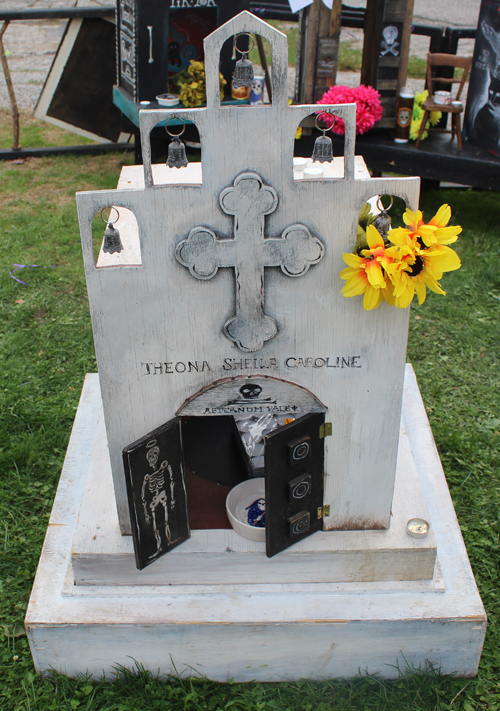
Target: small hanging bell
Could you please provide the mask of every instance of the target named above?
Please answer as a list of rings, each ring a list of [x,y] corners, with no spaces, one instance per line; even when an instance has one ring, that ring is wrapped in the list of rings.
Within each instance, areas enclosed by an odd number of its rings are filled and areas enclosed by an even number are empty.
[[[241,58],[236,63],[234,73],[233,84],[234,88],[245,87],[251,87],[254,81],[253,64],[246,58]]]
[[[181,132],[178,134],[172,134],[168,129],[168,122],[176,118],[174,115],[167,123],[165,127],[167,134],[173,139],[168,147],[168,153],[166,165],[170,168],[179,168],[188,166],[188,161],[186,155],[185,144],[180,139],[180,137],[183,133],[185,129],[185,122],[181,119],[183,126]]]
[[[167,167],[173,167],[177,168],[184,167],[188,165],[184,143],[180,140],[178,136],[175,136],[170,144],[168,148]]]
[[[323,134],[323,136],[318,137],[315,141],[313,152],[311,157],[313,162],[333,162],[333,146],[332,141],[330,138]]]
[[[384,240],[387,241],[387,237],[388,233],[392,226],[392,221],[386,210],[391,208],[393,203],[393,199],[391,195],[391,205],[386,209],[384,207],[380,197],[378,198],[377,203],[377,207],[379,208],[380,212],[372,223]]]
[[[124,248],[121,240],[119,231],[115,228],[112,223],[108,223],[107,227],[104,234],[104,241],[102,251],[108,253],[112,254],[117,252],[121,252]]]
[[[114,253],[123,251],[124,247],[121,241],[119,230],[114,227],[114,225],[119,219],[119,213],[116,207],[112,207],[110,213],[108,220],[105,219],[103,215],[104,207],[101,211],[101,218],[107,225],[104,235],[102,250],[103,252],[112,254]],[[111,214],[112,210],[116,210],[117,216],[115,220],[111,222]]]
[[[236,45],[236,50],[243,56],[236,62],[235,66],[233,80],[233,87],[236,89],[240,87],[252,87],[254,80],[254,74],[252,62],[248,58],[249,53],[254,47],[253,39],[249,33],[241,33],[248,35],[252,41],[252,47],[246,51],[239,50]]]
[[[316,126],[318,129],[323,131],[323,135],[315,139],[315,141],[311,158],[313,162],[317,161],[321,163],[326,162],[332,162],[334,158],[333,155],[333,144],[331,138],[326,136],[326,132],[330,128],[322,128],[317,124],[318,118],[316,116]],[[335,119],[333,116],[333,120],[332,127]]]

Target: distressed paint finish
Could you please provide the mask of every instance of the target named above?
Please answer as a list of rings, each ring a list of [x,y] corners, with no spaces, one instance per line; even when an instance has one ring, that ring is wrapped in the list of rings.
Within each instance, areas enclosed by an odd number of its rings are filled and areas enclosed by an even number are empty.
[[[330,107],[346,124],[343,178],[327,177],[320,180],[294,180],[292,166],[295,130],[302,119],[316,110],[317,106],[288,106],[286,84],[287,51],[285,35],[246,12],[220,28],[205,40],[207,108],[141,111],[141,132],[144,161],[144,186],[123,180],[120,189],[78,194],[77,199],[89,297],[118,512],[122,533],[130,530],[121,448],[171,419],[186,400],[205,387],[227,376],[270,375],[310,391],[327,409],[326,419],[333,422],[333,436],[327,439],[325,462],[325,504],[331,505],[325,528],[349,528],[354,520],[389,527],[395,475],[409,311],[382,306],[374,312],[363,312],[362,299],[345,299],[340,292],[343,284],[338,275],[344,265],[341,253],[351,251],[355,242],[357,221],[362,206],[371,196],[388,193],[402,197],[413,210],[418,206],[419,178],[368,178],[365,169],[354,170],[355,105]],[[301,224],[324,244],[324,257],[297,280],[288,278],[279,267],[265,267],[264,312],[277,323],[277,334],[252,355],[250,364],[236,344],[228,340],[221,327],[234,316],[235,280],[231,269],[220,269],[211,280],[194,279],[175,257],[176,246],[197,226],[206,226],[222,240],[234,235],[234,217],[220,208],[219,195],[243,172],[255,173],[277,193],[277,209],[265,217],[265,238],[275,239],[293,225]],[[220,106],[217,81],[219,48],[234,32],[255,31],[270,41],[273,55],[273,104],[254,107]],[[92,252],[91,220],[98,209],[114,205],[131,210],[137,218],[142,266],[95,267]],[[156,124],[175,115],[195,121],[202,145],[201,183],[198,170],[151,167],[149,133]]]
[[[264,217],[275,211],[278,204],[278,196],[272,187],[264,185],[259,175],[255,173],[244,172],[237,176],[232,187],[224,188],[219,197],[220,206],[225,213],[234,217],[234,238],[220,240],[210,228],[196,227],[191,230],[187,238],[178,243],[176,250],[176,259],[184,266],[188,268],[192,276],[205,281],[214,277],[220,267],[234,267],[236,287],[236,315],[224,324],[224,334],[243,351],[251,352],[260,350],[266,342],[277,334],[276,320],[265,314],[263,309],[265,292],[264,267],[280,267],[284,274],[295,277],[305,274],[311,265],[318,263],[324,254],[324,246],[320,240],[312,236],[307,227],[298,223],[287,227],[280,238],[264,238]]]

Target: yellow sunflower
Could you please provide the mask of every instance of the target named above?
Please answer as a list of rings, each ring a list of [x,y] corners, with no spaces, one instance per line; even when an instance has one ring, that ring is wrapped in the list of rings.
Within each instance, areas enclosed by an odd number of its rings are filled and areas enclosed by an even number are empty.
[[[367,235],[368,249],[361,250],[362,257],[355,254],[343,254],[344,260],[348,266],[340,272],[340,277],[347,282],[342,289],[342,294],[346,297],[350,297],[364,294],[363,305],[364,310],[371,310],[377,308],[384,299],[392,303],[392,287],[388,285],[385,273],[385,269],[397,255],[398,250],[395,246],[387,248],[382,237],[373,225],[367,225]]]
[[[420,250],[412,255],[409,249],[401,261],[395,261],[386,267],[386,271],[393,285],[394,305],[398,308],[405,308],[409,306],[416,292],[419,304],[421,304],[426,300],[427,287],[432,291],[442,295],[446,295],[439,282],[445,272],[458,269],[461,265],[461,261],[454,250],[444,245],[436,245],[424,250]]]
[[[415,212],[407,209],[403,215],[403,220],[407,227],[402,227],[391,229],[388,233],[388,238],[391,242],[400,246],[406,246],[416,251],[421,248],[438,244],[443,245],[447,245],[455,242],[463,229],[459,226],[447,226],[451,216],[451,207],[447,204],[443,204],[428,224],[423,222],[423,214],[419,209]]]

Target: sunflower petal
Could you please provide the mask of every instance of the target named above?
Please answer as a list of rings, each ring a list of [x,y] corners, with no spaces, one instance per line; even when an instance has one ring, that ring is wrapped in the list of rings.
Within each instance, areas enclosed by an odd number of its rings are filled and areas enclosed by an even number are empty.
[[[368,285],[365,275],[360,273],[356,276],[348,280],[340,292],[346,297],[350,297],[360,295],[365,292]]]
[[[372,310],[378,307],[383,299],[383,296],[380,289],[376,289],[369,285],[368,284],[365,294],[363,302],[363,306],[364,310]]]
[[[345,280],[350,278],[356,275],[360,272],[360,270],[355,268],[349,267],[344,268],[339,274],[340,278]]]
[[[419,304],[420,305],[425,302],[427,290],[425,283],[421,281],[416,280],[415,283],[415,291],[417,295]]]
[[[393,306],[395,302],[395,297],[394,297],[392,284],[381,290],[382,291],[383,297],[387,303],[391,306]]]
[[[350,253],[343,253],[343,258],[346,263],[351,267],[357,268],[359,269],[361,267],[365,260],[357,255]]]
[[[371,250],[373,250],[379,247],[384,247],[384,241],[382,237],[376,228],[372,225],[368,225],[366,232],[368,244]]]
[[[447,204],[443,204],[438,211],[431,220],[429,224],[434,225],[439,228],[445,227],[448,223],[451,217],[451,207]]]
[[[407,308],[410,304],[413,299],[414,295],[414,283],[409,283],[406,289],[401,295],[396,297],[395,302],[395,306],[398,308]]]
[[[435,256],[431,255],[432,265],[436,269],[442,272],[452,271],[460,268],[461,264],[461,261],[458,255],[452,248],[442,245],[440,245],[438,249],[435,250]]]
[[[405,224],[409,226],[414,227],[418,226],[419,222],[421,222],[423,218],[423,213],[419,210],[414,212],[407,208],[403,216],[403,220]]]
[[[418,234],[421,238],[425,245],[429,247],[430,246],[437,243],[436,233],[437,229],[436,227],[429,225],[421,225],[418,230]]]
[[[462,232],[462,226],[449,226],[442,228],[438,228],[435,234],[437,239],[438,243],[443,244],[450,244],[454,242],[458,239],[458,235]]]
[[[399,227],[398,228],[394,228],[388,231],[388,235],[387,236],[390,242],[402,246],[407,246],[407,241],[411,241],[410,232],[407,228]]]
[[[431,291],[438,294],[445,295],[446,293],[441,287],[437,281],[430,275],[427,275],[425,282]]]
[[[366,274],[371,285],[376,288],[381,288],[385,287],[385,281],[381,266],[376,260],[372,260],[367,264],[366,269]]]

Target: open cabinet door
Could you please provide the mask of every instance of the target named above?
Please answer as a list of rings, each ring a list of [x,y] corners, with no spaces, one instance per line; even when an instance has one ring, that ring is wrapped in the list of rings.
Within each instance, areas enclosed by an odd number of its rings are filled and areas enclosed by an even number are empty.
[[[266,505],[266,556],[271,557],[322,528],[323,522],[324,460],[324,440],[321,428],[325,418],[324,413],[314,413],[300,418],[265,437]]]
[[[190,537],[185,480],[182,453],[181,422],[177,417],[123,449],[123,456],[137,569],[142,569]]]

